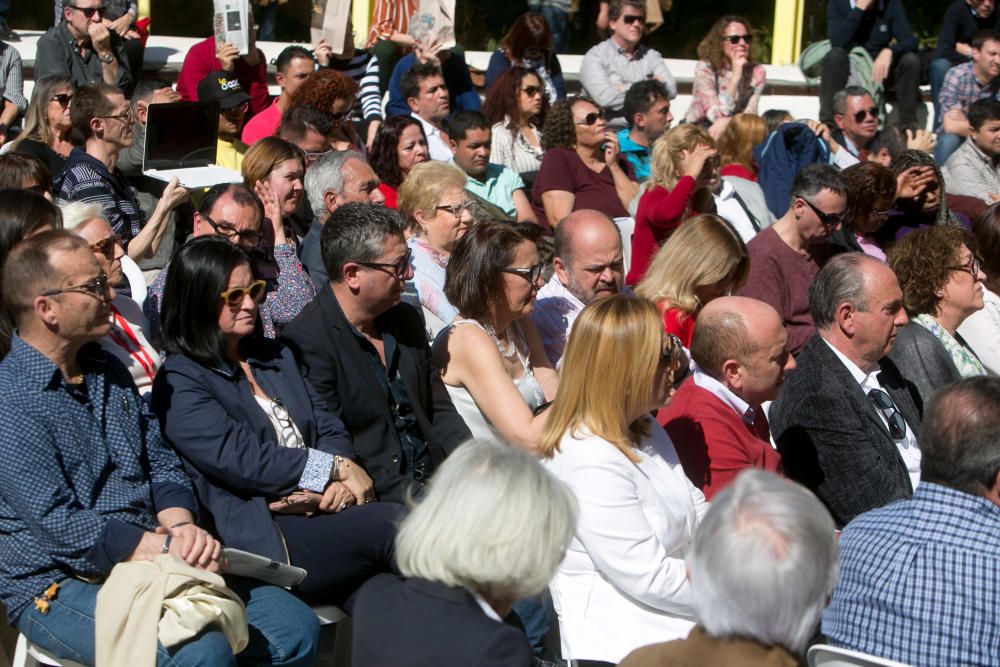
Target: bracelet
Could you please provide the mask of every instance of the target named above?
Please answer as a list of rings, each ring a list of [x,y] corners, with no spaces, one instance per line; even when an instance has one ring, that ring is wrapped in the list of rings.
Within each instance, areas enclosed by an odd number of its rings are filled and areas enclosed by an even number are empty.
[[[181,521],[170,526],[169,529],[172,530],[183,526],[190,525],[193,523],[190,521]]]
[[[339,481],[340,477],[340,465],[343,457],[339,455],[335,455],[329,478],[331,482]]]
[[[169,553],[169,549],[172,541],[172,534],[168,533],[165,539],[164,544],[162,549],[162,553],[165,554]]]

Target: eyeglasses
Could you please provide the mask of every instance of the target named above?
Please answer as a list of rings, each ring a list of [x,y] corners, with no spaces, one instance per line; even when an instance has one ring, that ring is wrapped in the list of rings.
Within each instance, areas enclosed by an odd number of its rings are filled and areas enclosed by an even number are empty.
[[[131,107],[128,107],[124,112],[114,115],[95,116],[96,118],[111,119],[116,119],[128,124],[132,123],[134,120],[134,113]]]
[[[522,89],[523,93],[530,98],[536,96],[541,92],[542,88],[539,86],[527,86]]]
[[[981,260],[977,257],[973,256],[967,264],[960,266],[947,266],[946,269],[967,272],[971,274],[974,280],[978,280],[981,269]]]
[[[501,269],[501,272],[517,275],[525,279],[531,284],[536,284],[541,277],[544,269],[544,263],[540,262],[539,263],[529,268],[516,268],[510,267]]]
[[[50,96],[50,101],[55,101],[59,103],[63,108],[68,107],[72,100],[74,96],[73,94],[65,93],[61,93]]]
[[[598,120],[603,120],[604,117],[603,112],[600,111],[596,112],[592,112],[586,115],[583,119],[579,121],[575,121],[575,124],[579,125],[592,126],[598,122]]]
[[[872,107],[872,108],[860,110],[854,114],[853,119],[854,117],[855,122],[859,123],[863,122],[866,118],[867,115],[876,120],[879,118],[878,108]]]
[[[752,44],[753,36],[749,34],[741,34],[739,35],[731,35],[723,36],[723,39],[733,45],[735,45],[742,41],[748,45]]]
[[[237,239],[244,241],[251,245],[256,246],[260,241],[262,237],[260,232],[253,230],[239,230],[227,223],[217,223],[204,213],[200,216],[212,227],[214,231],[232,240]]]
[[[244,287],[238,287],[227,290],[220,293],[220,297],[227,306],[232,309],[238,309],[242,304],[248,294],[255,304],[260,302],[264,295],[266,288],[266,282],[263,280],[256,280],[249,285]]]
[[[465,201],[466,202],[435,206],[436,210],[444,211],[448,211],[457,218],[461,218],[465,211],[467,211],[474,216],[477,211],[477,205],[474,199]]]
[[[109,260],[114,260],[115,246],[122,243],[122,237],[116,234],[90,245],[90,250],[95,253],[99,253]]]
[[[669,364],[675,372],[684,356],[684,347],[682,341],[674,334],[664,334],[665,343],[661,349],[660,359],[662,363]]]
[[[361,262],[356,262],[356,264],[368,268],[389,270],[397,279],[404,280],[409,270],[412,250],[408,248],[405,256],[395,263]]]
[[[868,392],[869,398],[878,410],[880,410],[887,421],[890,435],[895,440],[901,440],[905,438],[906,432],[906,424],[904,419],[897,409],[894,403],[888,393],[881,389],[873,389]]]
[[[56,289],[49,290],[42,292],[40,296],[49,297],[69,292],[81,292],[88,293],[102,300],[108,295],[110,285],[108,281],[108,276],[102,271],[95,279],[87,283]]]
[[[892,209],[884,209],[882,210],[873,210],[872,215],[877,218],[884,219],[888,217]]]
[[[304,155],[306,163],[311,165],[311,164],[325,155],[333,152],[333,149],[327,149],[329,150],[318,152],[305,152]]]
[[[270,406],[273,414],[280,426],[279,441],[279,445],[288,448],[302,449],[306,446],[295,427],[287,408],[280,399],[276,398],[271,400]]]
[[[99,18],[103,19],[107,10],[105,7],[82,8],[71,4],[65,4],[64,7],[79,11],[88,19],[90,19],[96,14]]]
[[[645,16],[640,14],[627,14],[621,16],[621,21],[627,25],[630,25],[638,21],[641,23],[645,21]]]
[[[839,225],[843,222],[844,213],[834,214],[825,213],[803,197],[799,197],[815,214],[823,225],[829,227],[835,227]]]

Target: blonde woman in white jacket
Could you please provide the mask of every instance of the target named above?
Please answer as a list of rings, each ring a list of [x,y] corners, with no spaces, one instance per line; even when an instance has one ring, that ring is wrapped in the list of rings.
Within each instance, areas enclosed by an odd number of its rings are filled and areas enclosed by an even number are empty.
[[[559,619],[564,659],[617,662],[639,646],[685,637],[693,626],[690,594],[683,558],[708,504],[700,491],[686,477],[668,436],[649,414],[670,400],[674,373],[683,362],[683,351],[676,337],[664,334],[656,307],[650,301],[621,294],[599,300],[583,311],[574,326],[564,356],[560,392],[553,403],[540,448],[550,470],[573,490],[581,507],[577,527],[568,552],[550,586]]]

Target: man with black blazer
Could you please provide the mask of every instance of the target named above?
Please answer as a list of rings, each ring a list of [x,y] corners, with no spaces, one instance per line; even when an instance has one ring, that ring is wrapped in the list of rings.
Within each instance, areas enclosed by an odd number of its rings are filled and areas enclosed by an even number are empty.
[[[825,504],[840,527],[860,513],[912,495],[920,475],[920,452],[916,441],[923,407],[918,393],[888,357],[899,328],[907,322],[898,281],[887,264],[861,253],[846,253],[831,259],[815,278],[809,290],[810,307],[817,330],[797,358],[797,369],[789,373],[783,390],[770,409],[771,425],[786,475],[811,489]]]
[[[403,233],[405,224],[396,212],[375,204],[349,203],[336,209],[324,227],[321,238],[322,256],[331,281],[283,332],[281,340],[295,352],[306,376],[331,410],[344,421],[353,439],[358,458],[373,480],[380,499],[403,503],[412,484],[417,492],[443,458],[472,435],[450,400],[440,377],[433,373],[421,316],[413,307],[399,302],[405,281],[411,279],[410,254]]]

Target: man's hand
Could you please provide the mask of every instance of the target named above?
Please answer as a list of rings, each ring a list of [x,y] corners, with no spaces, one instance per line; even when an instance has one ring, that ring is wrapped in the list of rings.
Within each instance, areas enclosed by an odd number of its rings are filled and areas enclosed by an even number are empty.
[[[237,47],[228,42],[218,42],[215,56],[220,62],[220,67],[223,71],[230,72],[234,71],[236,59],[240,57]]]
[[[830,148],[831,152],[835,154],[839,152],[842,148],[839,143],[834,140],[828,126],[824,123],[811,119],[807,119],[803,121],[813,132],[818,138],[826,142]]]
[[[215,572],[219,572],[222,546],[220,542],[208,532],[192,523],[170,529],[158,528],[157,532],[169,533],[172,537],[170,548],[170,553],[179,557],[190,565]]]
[[[94,51],[102,58],[106,55],[112,53],[110,43],[110,31],[107,26],[101,23],[88,23],[87,28]]]
[[[131,29],[132,21],[132,17],[130,13],[126,12],[120,17],[113,21],[106,19],[102,22],[108,29],[113,31],[123,38],[133,38],[138,37],[138,33]]]
[[[438,41],[428,42],[421,40],[417,40],[413,48],[413,52],[418,62],[423,63],[430,63],[440,65],[440,58],[439,53],[442,49],[442,44]]]
[[[892,51],[888,48],[884,48],[875,59],[872,68],[872,79],[875,84],[880,85],[886,80],[892,63]]]
[[[914,130],[906,129],[906,143],[907,149],[918,150],[927,153],[931,153],[936,143],[936,137],[933,133],[923,129]]]
[[[320,66],[325,67],[329,66],[330,61],[333,56],[332,48],[324,39],[314,46],[314,53],[317,61]]]
[[[339,473],[340,478],[338,481],[344,485],[352,495],[356,504],[363,504],[375,500],[374,483],[364,469],[348,459],[344,458],[340,462]]]
[[[856,0],[855,5],[856,8],[862,11],[867,11],[868,8],[872,6],[874,0]]]
[[[159,104],[172,103],[181,101],[181,96],[172,88],[169,87],[165,88],[161,88],[154,91],[150,99],[149,104]]]

